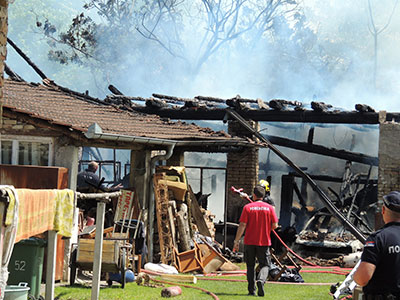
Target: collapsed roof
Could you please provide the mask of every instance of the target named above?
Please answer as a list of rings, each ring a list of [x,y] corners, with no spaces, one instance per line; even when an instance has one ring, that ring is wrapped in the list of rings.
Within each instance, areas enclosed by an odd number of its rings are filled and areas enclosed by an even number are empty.
[[[123,107],[128,107],[133,110],[144,113],[151,114],[155,114],[161,117],[167,117],[172,119],[191,120],[223,120],[226,114],[226,108],[231,108],[238,112],[244,117],[253,121],[280,122],[319,123],[354,124],[379,124],[380,118],[385,118],[386,121],[400,121],[400,113],[375,112],[373,108],[364,104],[356,104],[354,111],[349,111],[337,108],[329,104],[322,102],[313,101],[309,104],[305,104],[301,102],[279,99],[273,99],[269,101],[265,101],[261,99],[249,99],[243,98],[239,95],[232,98],[226,99],[202,96],[196,96],[193,98],[182,98],[168,95],[154,94],[150,98],[124,96],[118,89],[111,85],[108,87],[113,94],[106,97],[105,101]]]

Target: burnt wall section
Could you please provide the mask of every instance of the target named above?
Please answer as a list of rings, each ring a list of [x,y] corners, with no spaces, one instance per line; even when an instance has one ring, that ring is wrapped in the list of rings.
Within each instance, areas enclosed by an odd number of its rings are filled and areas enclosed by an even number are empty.
[[[379,174],[378,181],[378,199],[382,199],[382,196],[394,190],[400,191],[400,123],[390,122],[385,122],[380,124],[379,147],[379,166],[378,170]]]
[[[249,148],[240,153],[227,153],[227,186],[229,190],[232,185],[236,188],[243,188],[243,191],[250,195],[251,195],[252,191],[258,180],[259,166],[259,149],[255,147],[253,148]],[[238,195],[228,191],[227,200],[227,221],[238,223],[243,206],[248,203],[246,200],[241,199]],[[228,133],[233,136],[247,137],[251,138],[253,136],[236,121],[228,121]],[[259,130],[259,126],[257,122],[252,121],[251,124],[253,128]]]

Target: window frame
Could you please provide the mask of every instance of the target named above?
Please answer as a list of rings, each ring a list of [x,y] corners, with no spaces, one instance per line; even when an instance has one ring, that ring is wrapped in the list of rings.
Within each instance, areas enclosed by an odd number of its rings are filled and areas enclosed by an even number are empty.
[[[0,148],[1,150],[1,145],[3,141],[11,141],[12,143],[12,148],[11,165],[19,165],[18,158],[19,142],[26,142],[30,143],[37,142],[44,144],[49,144],[48,165],[46,166],[53,166],[54,156],[54,138],[48,137],[31,136],[19,135],[18,136],[12,135],[6,135],[2,134],[1,136],[0,134]],[[2,164],[1,157],[0,155],[0,164]]]

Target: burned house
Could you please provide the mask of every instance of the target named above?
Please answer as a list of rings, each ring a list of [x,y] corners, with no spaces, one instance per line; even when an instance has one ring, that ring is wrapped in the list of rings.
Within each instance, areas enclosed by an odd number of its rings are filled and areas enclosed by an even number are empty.
[[[281,193],[278,202],[280,221],[283,228],[292,226],[295,209],[293,199],[297,198],[297,216],[304,224],[309,216],[306,195],[299,189],[296,177],[301,177],[305,184],[310,186],[327,210],[321,212],[322,217],[309,223],[313,231],[322,232],[316,236],[323,241],[328,235],[323,227],[315,227],[317,223],[329,228],[332,214],[339,219],[339,228],[343,223],[358,240],[374,228],[379,227],[379,220],[368,223],[365,219],[371,219],[371,215],[365,212],[364,208],[375,208],[376,198],[366,199],[365,195],[377,189],[379,196],[398,187],[392,160],[396,161],[395,155],[387,145],[393,143],[390,137],[397,129],[398,113],[377,112],[365,105],[356,105],[356,111],[339,111],[322,102],[312,102],[310,109],[298,101],[274,100],[266,102],[260,99],[244,99],[239,96],[227,99],[198,96],[192,99],[187,99],[157,94],[150,98],[132,97],[125,96],[114,87],[109,86],[113,94],[103,100],[91,97],[85,93],[78,93],[55,84],[42,73],[43,84],[26,83],[8,68],[7,73],[11,78],[5,81],[2,120],[2,163],[23,164],[42,164],[64,166],[69,169],[69,186],[74,189],[78,162],[78,148],[84,146],[126,149],[131,149],[131,171],[130,184],[137,191],[142,206],[154,210],[150,180],[157,162],[167,160],[167,165],[184,166],[183,153],[190,152],[227,153],[225,187],[237,186],[249,194],[259,178],[259,147],[271,148],[291,169],[281,179]],[[379,158],[346,150],[329,148],[313,143],[314,131],[310,129],[306,143],[277,136],[261,135],[259,131],[259,122],[271,122],[345,124],[379,124],[380,129],[379,146]],[[334,177],[317,174],[308,174],[291,162],[289,158],[281,153],[275,146],[279,146],[366,165],[379,169],[378,178],[371,178],[370,173],[353,176]],[[238,196],[225,191],[224,212],[224,232],[227,232],[227,223],[237,223],[244,203]],[[228,122],[228,134],[178,122],[171,122],[170,120],[216,120]],[[329,197],[314,181],[346,183],[346,179],[352,185],[356,184],[355,191],[345,193],[348,186],[339,191],[332,191]],[[365,227],[362,232],[357,228],[358,224]],[[152,225],[153,214],[149,213],[149,220]],[[157,155],[153,152],[161,150],[165,152]]]

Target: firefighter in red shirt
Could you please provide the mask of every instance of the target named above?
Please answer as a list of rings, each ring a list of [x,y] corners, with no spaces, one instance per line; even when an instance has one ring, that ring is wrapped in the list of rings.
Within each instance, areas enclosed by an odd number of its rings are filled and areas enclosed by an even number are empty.
[[[233,250],[237,251],[239,247],[239,240],[245,231],[244,244],[244,257],[247,268],[247,273],[248,289],[249,295],[256,295],[256,284],[258,296],[264,296],[264,284],[267,280],[271,261],[269,247],[271,244],[271,231],[278,227],[278,220],[273,206],[263,201],[265,194],[265,188],[258,184],[253,191],[253,202],[244,206],[240,219],[240,223],[235,237]],[[260,270],[256,279],[255,267],[256,257],[258,262]]]

